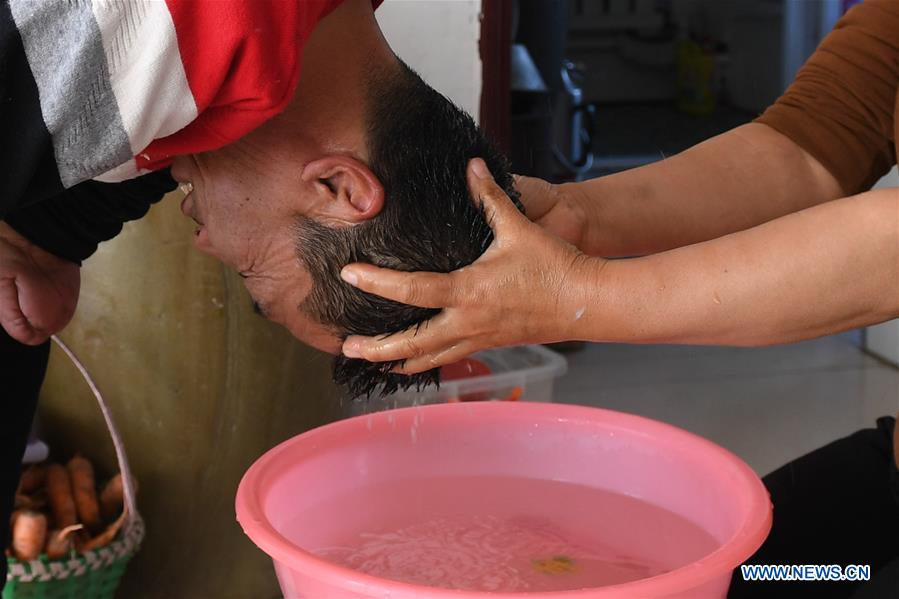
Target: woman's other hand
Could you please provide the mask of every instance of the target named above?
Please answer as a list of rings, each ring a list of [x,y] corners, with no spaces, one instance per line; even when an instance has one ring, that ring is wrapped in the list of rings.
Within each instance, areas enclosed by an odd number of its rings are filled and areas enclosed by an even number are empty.
[[[586,215],[575,195],[567,193],[568,187],[564,184],[552,184],[539,178],[523,176],[515,176],[515,185],[521,195],[520,199],[524,206],[528,218],[554,235],[581,249],[585,237]]]

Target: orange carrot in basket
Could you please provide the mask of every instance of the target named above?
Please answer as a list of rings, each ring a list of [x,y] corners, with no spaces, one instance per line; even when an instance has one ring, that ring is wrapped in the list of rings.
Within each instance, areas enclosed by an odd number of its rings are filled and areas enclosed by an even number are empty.
[[[20,476],[17,492],[18,494],[27,495],[32,493],[44,484],[46,473],[46,465],[42,464],[32,464],[23,470]]]
[[[21,561],[37,559],[43,549],[47,531],[47,519],[44,514],[30,510],[20,510],[14,514],[12,532],[12,551],[14,556]]]
[[[123,492],[124,494],[122,475],[119,473],[109,480],[103,489],[100,496],[101,509],[103,517],[105,521],[111,521],[119,515],[123,508]]]
[[[104,546],[112,542],[115,537],[124,524],[127,514],[127,509],[121,513],[118,519],[107,527],[107,529],[100,534],[86,542],[80,549],[82,551],[90,551]]]
[[[73,496],[79,521],[89,530],[94,531],[100,528],[101,523],[100,514],[95,485],[94,469],[90,461],[80,455],[76,455],[68,462],[67,467],[71,482]]]
[[[46,482],[49,501],[54,520],[55,527],[61,529],[77,523],[77,513],[68,472],[65,467],[58,464],[51,464],[47,469]]]
[[[76,524],[60,530],[54,530],[49,533],[44,551],[49,559],[55,559],[69,555],[74,549],[74,533],[84,528],[83,524]]]
[[[30,495],[16,494],[14,501],[14,509],[27,509],[41,511],[47,506],[47,495],[45,489],[41,489],[35,493]]]

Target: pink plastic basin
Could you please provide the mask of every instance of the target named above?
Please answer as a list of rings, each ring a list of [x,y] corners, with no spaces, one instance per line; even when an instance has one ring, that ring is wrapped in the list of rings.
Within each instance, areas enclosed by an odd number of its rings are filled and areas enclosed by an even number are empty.
[[[533,597],[565,599],[652,598],[725,598],[732,571],[759,547],[770,530],[772,514],[768,493],[755,473],[736,456],[707,440],[677,428],[637,416],[600,409],[555,404],[488,402],[433,405],[364,415],[315,429],[278,445],[255,462],[242,479],[236,497],[237,518],[249,538],[272,558],[282,591],[287,598],[467,599],[477,597]],[[708,532],[721,545],[698,561],[657,576],[615,586],[548,593],[484,593],[438,589],[377,578],[330,563],[289,541],[280,531],[311,506],[379,483],[437,476],[510,476],[576,483],[636,497],[682,516]],[[329,527],[329,520],[309,525]]]

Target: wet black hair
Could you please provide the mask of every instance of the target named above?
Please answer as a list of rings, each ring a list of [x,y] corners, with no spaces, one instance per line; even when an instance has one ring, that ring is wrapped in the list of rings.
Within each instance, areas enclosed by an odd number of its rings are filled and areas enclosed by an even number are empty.
[[[420,326],[440,311],[407,305],[365,293],[343,282],[338,275],[344,265],[358,261],[402,271],[450,272],[475,261],[494,239],[482,207],[472,201],[467,187],[466,170],[470,158],[481,157],[497,182],[521,209],[506,159],[493,147],[468,114],[425,83],[413,70],[400,61],[397,69],[373,69],[368,83],[367,136],[369,167],[385,189],[384,209],[368,222],[350,227],[331,227],[306,218],[298,224],[298,253],[311,275],[312,287],[302,308],[342,338],[349,335],[384,336]],[[376,392],[387,395],[403,389],[439,382],[438,369],[410,376],[390,372],[397,362],[372,363],[339,355],[333,361],[333,380],[347,386],[351,397],[370,396]]]

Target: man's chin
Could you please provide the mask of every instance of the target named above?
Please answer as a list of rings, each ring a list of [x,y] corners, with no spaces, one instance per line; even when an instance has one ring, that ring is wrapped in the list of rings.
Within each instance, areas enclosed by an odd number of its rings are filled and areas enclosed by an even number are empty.
[[[199,224],[195,232],[194,245],[200,251],[204,253],[211,254],[208,233],[206,227]]]

